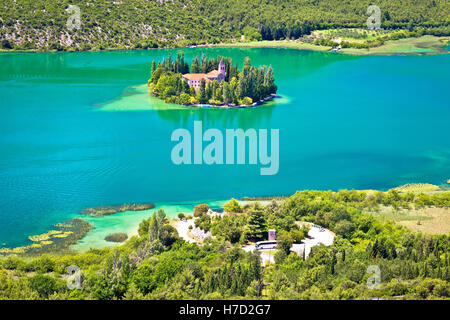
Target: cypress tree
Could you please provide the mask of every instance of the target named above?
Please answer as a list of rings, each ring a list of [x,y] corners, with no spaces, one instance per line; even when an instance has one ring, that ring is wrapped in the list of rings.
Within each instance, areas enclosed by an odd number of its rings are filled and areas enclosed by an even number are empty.
[[[439,262],[438,267],[436,274],[436,278],[442,279],[442,277],[441,266]]]
[[[266,220],[263,211],[259,209],[255,208],[253,208],[249,213],[249,220],[247,225],[248,227],[249,233],[249,237],[252,238],[256,240],[262,239],[263,235],[264,230],[265,232],[266,226]]]
[[[336,258],[336,253],[333,252],[333,255],[330,266],[330,273],[333,275],[335,272],[335,265],[337,261]]]
[[[151,77],[156,69],[156,64],[155,60],[152,61],[151,72]]]
[[[201,82],[200,87],[197,94],[197,98],[200,103],[206,103],[208,100],[206,90],[206,83],[204,79],[202,79]]]
[[[194,73],[198,73],[200,72],[199,61],[198,57],[197,57],[193,59],[191,67],[191,72]]]
[[[375,258],[377,258],[378,253],[379,251],[378,252],[379,248],[378,250],[379,243],[378,245],[378,239],[376,239],[372,247],[372,256]]]
[[[373,248],[371,243],[369,243],[366,248],[366,253],[368,258],[372,258],[373,256]]]
[[[446,267],[445,268],[443,274],[443,280],[448,281],[450,281],[450,276],[449,271],[448,269],[450,268]]]

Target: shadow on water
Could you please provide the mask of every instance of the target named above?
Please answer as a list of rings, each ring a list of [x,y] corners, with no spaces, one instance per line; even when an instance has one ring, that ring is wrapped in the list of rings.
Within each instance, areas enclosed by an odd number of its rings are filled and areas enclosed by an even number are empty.
[[[127,113],[140,112],[154,112],[162,120],[167,121],[175,125],[185,127],[194,121],[203,121],[205,125],[224,127],[238,127],[242,128],[257,127],[268,124],[274,109],[288,103],[288,98],[278,98],[256,107],[246,108],[228,108],[206,107],[192,107],[166,103],[162,100],[152,96],[148,93],[146,85],[127,87],[122,94],[117,98],[104,103],[96,104],[94,111],[107,112],[123,112]]]
[[[194,121],[202,121],[204,126],[210,127],[233,128],[254,128],[267,126],[272,114],[274,106],[260,106],[257,111],[253,108],[243,109],[216,109],[212,108],[183,110],[157,110],[157,114],[162,120],[166,120],[174,123],[182,127],[186,127]]]

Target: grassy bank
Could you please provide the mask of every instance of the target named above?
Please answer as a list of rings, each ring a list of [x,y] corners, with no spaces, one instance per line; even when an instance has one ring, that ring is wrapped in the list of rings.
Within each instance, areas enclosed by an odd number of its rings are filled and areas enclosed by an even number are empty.
[[[278,48],[299,49],[305,50],[324,51],[328,51],[333,48],[329,46],[319,46],[312,44],[295,40],[278,40],[268,41],[266,40],[264,41],[243,42],[225,43],[217,44],[208,46],[221,47],[238,47],[247,48],[245,47],[252,48]]]
[[[377,217],[394,221],[399,224],[404,226],[413,231],[424,234],[448,234],[450,227],[450,213],[448,208],[427,207],[422,209],[405,209],[395,210],[391,207],[381,207],[378,212],[371,212]]]
[[[367,49],[346,48],[341,50],[343,53],[361,55],[394,54],[428,54],[447,53],[448,51],[443,48],[450,39],[450,37],[439,37],[427,35],[416,38],[411,38],[388,41],[385,44],[378,47]]]
[[[449,42],[450,37],[440,37],[428,35],[416,38],[410,38],[391,41],[388,41],[383,45],[379,47],[367,49],[345,48],[339,51],[346,54],[359,55],[404,54],[426,54],[447,53],[447,51],[442,48]],[[276,41],[262,41],[246,42],[224,43],[210,46],[219,47],[262,48],[282,48],[321,51],[329,51],[333,48],[330,46],[321,46],[308,43],[297,40],[278,40]]]
[[[411,38],[388,41],[382,46],[367,49],[349,48],[343,48],[338,52],[354,55],[381,55],[404,54],[441,54],[449,52],[443,48],[449,44],[450,37],[441,37],[427,35],[417,38]],[[219,47],[254,48],[280,48],[291,49],[308,50],[324,52],[331,51],[332,46],[323,46],[305,42],[298,40],[264,40],[262,41],[238,42],[233,42],[213,44],[199,45],[197,47]],[[4,49],[0,49],[0,53],[15,53],[60,52],[62,51],[52,50],[45,51],[32,49],[28,50]],[[152,48],[147,49],[125,48],[107,48],[105,49],[92,49],[84,51],[94,52],[109,51],[152,50]],[[174,49],[187,48],[189,47],[169,46],[164,49]],[[69,50],[65,52],[76,52],[78,51]]]

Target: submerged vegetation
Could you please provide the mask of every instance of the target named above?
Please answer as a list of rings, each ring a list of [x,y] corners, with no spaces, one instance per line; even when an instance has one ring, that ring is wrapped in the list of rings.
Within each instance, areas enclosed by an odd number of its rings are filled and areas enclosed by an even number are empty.
[[[425,183],[416,183],[412,184],[406,184],[395,188],[396,191],[403,192],[430,192],[439,191],[440,187],[436,185]]]
[[[81,239],[89,232],[92,227],[92,225],[82,219],[74,218],[62,223],[54,225],[55,229],[49,231],[43,234],[30,236],[27,238],[33,243],[25,246],[13,248],[0,248],[0,255],[17,254],[26,254],[33,255],[45,253],[65,252],[68,251],[70,246],[77,243]]]
[[[186,62],[182,53],[179,53],[173,62],[170,54],[168,58],[157,63],[153,60],[151,70],[151,77],[148,81],[149,93],[162,99],[168,103],[174,103],[188,105],[204,104],[233,106],[238,105],[251,105],[255,102],[259,102],[270,97],[276,93],[277,87],[274,82],[275,81],[272,67],[261,66],[257,68],[252,66],[249,57],[245,58],[242,71],[233,65],[232,59],[219,57],[216,59],[210,59],[205,56],[193,59],[191,66]],[[211,81],[202,78],[198,90],[188,84],[187,80],[183,79],[182,75],[189,73],[197,74],[200,73],[205,74],[217,69],[221,60],[225,63],[225,77],[223,81],[218,82],[217,80]]]
[[[425,207],[450,208],[450,192],[418,193],[391,190],[387,192],[343,190],[338,192],[326,191],[302,191],[286,198],[274,200],[264,206],[257,203],[242,205],[233,199],[226,205],[228,214],[222,217],[211,217],[208,205],[200,205],[195,211],[198,228],[210,228],[214,238],[205,239],[202,245],[190,244],[181,239],[163,211],[159,210],[139,225],[138,234],[119,246],[86,252],[60,255],[19,256],[11,254],[0,259],[0,299],[235,299],[239,298],[260,299],[450,299],[450,234],[428,235],[414,232],[388,219],[379,217],[370,213],[386,207],[415,209]],[[304,220],[329,229],[337,235],[331,246],[315,246],[307,257],[288,250],[291,243],[301,241],[309,230],[301,226]],[[242,251],[242,245],[248,241],[266,239],[268,229],[275,229],[280,243],[279,249],[275,254],[275,263],[262,266],[259,253]],[[70,265],[78,265],[83,273],[82,289],[69,290],[65,284],[65,275]],[[371,275],[367,268],[374,265],[380,268],[381,284],[379,288],[369,288],[366,283]]]

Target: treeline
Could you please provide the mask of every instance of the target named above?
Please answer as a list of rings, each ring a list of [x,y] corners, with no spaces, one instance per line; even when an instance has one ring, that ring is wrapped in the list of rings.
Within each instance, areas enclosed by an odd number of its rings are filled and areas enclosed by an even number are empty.
[[[366,212],[380,205],[391,206],[395,203],[403,207],[420,205],[449,207],[450,191],[433,194],[400,194],[393,190],[386,192],[367,192],[351,190],[336,191],[301,191],[282,201],[274,201],[264,206],[257,203],[243,205],[232,198],[223,208],[230,216],[210,218],[208,205],[197,206],[194,211],[198,228],[208,224],[215,238],[206,239],[201,246],[184,242],[161,209],[139,225],[138,234],[120,246],[74,254],[22,257],[11,255],[0,259],[0,299],[236,299],[240,298],[257,299],[450,299],[450,236],[415,233],[390,221],[380,219]],[[292,242],[293,230],[302,231],[298,226],[298,221],[309,221],[329,228],[337,235],[332,246],[315,246],[308,257],[289,250]],[[265,239],[268,229],[276,229],[280,241],[274,264],[262,268],[259,253],[244,252],[240,247],[240,241]],[[78,265],[82,271],[79,279],[80,289],[67,289],[67,268],[72,265]]]
[[[149,92],[169,103],[174,103],[186,105],[203,104],[220,105],[224,104],[231,105],[250,105],[254,102],[262,99],[276,93],[277,87],[274,82],[275,80],[272,67],[261,66],[258,68],[252,66],[249,57],[245,58],[242,71],[232,64],[232,59],[219,57],[216,59],[210,59],[204,55],[200,58],[194,58],[190,67],[186,61],[182,53],[179,53],[173,63],[171,56],[157,63],[153,60],[151,70],[151,77],[148,81]],[[213,70],[217,70],[221,59],[223,59],[225,66],[225,80],[219,83],[215,80],[211,82],[207,82],[203,78],[197,91],[188,85],[187,81],[183,80],[182,75],[191,71],[191,73],[207,73]]]
[[[113,249],[91,250],[86,253],[60,256],[56,255],[44,255],[32,258],[23,258],[12,254],[0,260],[0,299],[94,299],[99,300],[124,299],[212,299],[227,296],[242,296],[249,295],[257,297],[261,295],[263,273],[259,255],[251,253],[246,253],[237,248],[225,249],[220,242],[210,243],[202,247],[186,243],[178,237],[176,230],[171,226],[164,212],[160,210],[139,225],[138,236],[132,238],[124,245]],[[66,277],[67,268],[72,265],[78,266],[84,273],[77,279],[71,279],[73,286],[81,282],[81,289],[68,289]]]
[[[3,49],[30,50],[87,50],[155,48],[160,47],[183,47],[188,45],[224,42],[238,40],[244,35],[248,40],[272,40],[298,38],[315,30],[363,27],[368,17],[366,13],[368,6],[374,4],[368,0],[352,0],[343,2],[339,0],[318,1],[302,0],[276,0],[272,1],[258,0],[187,0],[155,1],[139,0],[125,1],[93,0],[89,2],[74,3],[70,0],[54,2],[42,0],[18,0],[14,1],[1,1],[0,6],[0,43]],[[393,2],[388,0],[379,0],[376,4],[381,8],[382,28],[405,28],[421,26],[428,29],[448,25],[449,4],[445,1],[431,0],[410,0]],[[68,19],[75,13],[66,11],[69,5],[80,6],[80,29],[69,30],[66,25]]]
[[[178,73],[182,74],[189,73],[207,73],[214,70],[218,70],[220,59],[225,63],[225,81],[229,81],[234,77],[239,77],[239,71],[237,65],[233,66],[232,59],[227,57],[209,58],[205,55],[193,59],[190,67],[184,57],[184,53],[181,52],[177,54],[175,61],[172,60],[172,54],[168,55],[167,59],[164,57],[162,61],[157,62],[154,60],[152,61],[150,75],[151,73],[151,82],[156,84],[162,74],[166,72]]]
[[[320,23],[314,24],[307,22],[302,24],[298,23],[289,27],[283,26],[276,27],[262,26],[260,30],[260,36],[261,40],[273,40],[298,39],[310,34],[312,31],[319,30],[324,30],[342,28],[346,28],[350,29],[355,28],[367,28],[365,20],[364,23],[351,23],[346,25],[333,23],[327,24]],[[407,23],[392,23],[382,22],[381,28],[392,31],[397,30],[405,30],[410,31],[417,30],[416,33],[405,34],[409,37],[413,37],[423,35],[450,36],[450,29],[448,26],[448,22],[444,23],[415,23],[411,22]],[[253,33],[253,37],[248,39],[251,40],[258,39]]]
[[[315,45],[327,46],[336,47],[340,45],[343,48],[350,48],[365,49],[377,47],[384,45],[386,41],[403,39],[407,38],[411,38],[420,37],[425,35],[444,36],[450,36],[450,27],[428,28],[418,27],[420,28],[412,28],[398,31],[383,35],[381,35],[376,38],[371,40],[367,40],[363,42],[343,41],[339,44],[328,37],[314,40]],[[329,36],[337,36],[341,33],[355,37],[355,32],[357,40],[359,37],[357,32],[346,31],[340,32],[340,30],[333,33]],[[390,32],[388,29],[386,32]]]
[[[428,235],[416,234],[389,221],[383,221],[365,212],[373,210],[380,205],[410,208],[425,206],[450,207],[450,192],[445,192],[433,195],[421,194],[400,194],[393,190],[386,192],[367,192],[351,190],[343,190],[336,193],[329,191],[308,191],[298,192],[289,198],[275,213],[278,218],[284,220],[306,220],[328,228],[335,232],[337,236],[333,245],[329,247],[322,246],[314,247],[310,256],[306,261],[294,254],[276,257],[277,264],[268,277],[272,283],[267,297],[274,299],[368,299],[372,297],[392,297],[408,299],[450,298],[450,276],[449,235]],[[370,275],[367,271],[369,266],[376,266],[380,272],[380,287],[368,289],[367,285]]]

